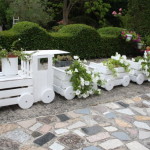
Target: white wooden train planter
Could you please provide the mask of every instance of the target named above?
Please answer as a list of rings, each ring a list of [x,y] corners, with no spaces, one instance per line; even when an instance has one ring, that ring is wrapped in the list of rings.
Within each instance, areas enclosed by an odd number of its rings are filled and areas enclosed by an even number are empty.
[[[53,67],[54,75],[54,81],[53,88],[54,86],[54,91],[62,96],[63,96],[68,100],[72,100],[75,96],[72,85],[70,81],[71,75],[68,75],[65,70],[69,67]]]
[[[148,80],[148,77],[147,79],[146,75],[143,74],[141,70],[140,65],[138,62],[135,62],[130,60],[128,61],[130,64],[131,69],[132,69],[130,73],[130,77],[131,81],[135,82],[140,85],[144,83],[143,82]]]
[[[57,50],[40,50],[34,53],[33,52],[35,51],[25,52],[31,54],[31,59],[26,61],[21,60],[21,70],[19,71],[17,75],[12,76],[8,76],[4,75],[1,71],[0,76],[0,107],[5,106],[17,104],[22,108],[25,109],[29,108],[36,102],[41,101],[45,103],[49,103],[53,101],[55,96],[55,94],[53,88],[53,76],[52,59],[54,55],[55,54],[59,54],[66,53],[68,52]],[[41,64],[40,62],[42,58],[47,59],[48,64],[46,68],[41,68]]]
[[[115,86],[121,85],[125,87],[129,85],[130,81],[129,73],[125,72],[124,68],[123,67],[115,68],[115,69],[117,73],[117,77],[115,77],[113,76],[111,71],[105,66],[101,63],[97,63],[91,62],[89,65],[90,68],[94,69],[95,72],[99,72],[101,74],[101,78],[105,81],[104,85],[100,86],[102,87],[108,91],[112,90],[114,87]]]

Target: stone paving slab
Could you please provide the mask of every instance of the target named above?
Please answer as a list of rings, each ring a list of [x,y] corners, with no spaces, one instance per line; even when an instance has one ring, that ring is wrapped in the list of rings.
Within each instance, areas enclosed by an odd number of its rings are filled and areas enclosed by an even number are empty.
[[[133,97],[127,99],[123,99],[117,102],[113,102],[105,104],[99,104],[95,106],[86,107],[82,109],[78,109],[71,111],[62,113],[55,116],[50,115],[24,120],[20,120],[15,123],[0,124],[0,150],[146,150],[150,149],[150,104],[150,92],[149,94]]]

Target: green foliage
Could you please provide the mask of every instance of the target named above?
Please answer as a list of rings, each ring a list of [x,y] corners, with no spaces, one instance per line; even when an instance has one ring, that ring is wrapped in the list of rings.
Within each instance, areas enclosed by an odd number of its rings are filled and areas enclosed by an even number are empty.
[[[14,25],[12,29],[8,31],[6,31],[0,32],[0,44],[3,48],[10,49],[12,42],[20,38],[21,40],[16,43],[16,44],[18,48],[16,49],[22,48],[28,50],[49,49],[60,49],[68,51],[73,55],[77,55],[81,57],[81,58],[85,58],[87,59],[91,58],[110,57],[110,56],[115,54],[116,51],[122,54],[130,55],[135,53],[134,49],[131,47],[132,45],[119,38],[120,31],[123,29],[119,28],[109,27],[99,29],[98,32],[93,28],[89,26],[80,24],[75,24],[64,26],[57,32],[53,32],[49,33],[45,30],[35,23],[27,22],[19,22],[18,24]]]
[[[131,29],[134,30],[144,36],[146,35],[150,35],[150,16],[149,18],[150,10],[150,0],[129,0],[128,10],[129,8],[128,14],[130,15],[129,22],[128,24]]]
[[[73,20],[73,23],[80,24],[85,24],[90,26],[97,27],[98,25],[97,21],[92,18],[88,16],[84,16],[86,15],[82,16],[78,16],[71,19],[72,22]]]
[[[92,13],[98,18],[100,26],[101,24],[102,26],[105,21],[105,18],[104,18],[106,14],[109,10],[111,7],[109,3],[104,3],[103,0],[96,0],[92,1],[89,1],[85,2],[86,13],[88,14]]]
[[[150,46],[150,35],[146,37],[146,44]]]
[[[83,62],[80,61],[80,58],[79,60],[77,56],[74,57],[77,57],[77,58],[70,67],[66,70],[67,72],[67,74],[71,75],[71,79],[70,80],[72,84],[74,92],[75,92],[75,96],[76,94],[80,99],[81,97],[85,98],[91,95],[96,94],[100,94],[100,90],[94,88],[94,84],[95,85],[97,86],[98,82],[100,85],[101,83],[100,75],[96,73],[91,72],[86,66]]]
[[[100,28],[98,31],[101,37],[101,47],[100,49],[101,55],[99,56],[104,57],[109,57],[113,55],[115,55],[116,52],[120,53],[121,55],[125,55],[124,54],[129,56],[130,55],[137,55],[137,52],[135,48],[134,50],[134,46],[133,43],[129,42],[128,43],[121,39],[120,35],[122,30],[122,28],[112,27],[103,27],[105,28]]]
[[[46,25],[49,21],[53,19],[52,17],[51,19],[51,15],[50,17],[45,10],[46,9],[46,5],[45,5],[47,1],[48,0],[42,0],[44,1],[38,0],[14,0],[14,1],[10,3],[10,11],[11,11],[13,16],[20,17],[20,21],[30,21],[41,24],[42,25]]]
[[[71,42],[66,44],[68,45],[69,43],[69,51],[71,51],[73,55],[79,54],[78,55],[82,58],[97,58],[95,57],[99,56],[100,46],[100,36],[97,31],[93,28],[89,26],[80,24],[74,24],[72,25],[68,25],[63,27],[59,32],[60,33],[66,33],[71,35],[70,41]]]
[[[20,40],[20,44],[22,47],[23,48],[28,50],[32,49],[33,50],[41,49],[45,48],[48,49],[48,42],[45,42],[51,40],[51,36],[49,35],[45,29],[41,28],[38,24],[29,22],[21,22],[19,23],[14,26],[13,27],[10,31],[12,31],[16,32],[19,36]]]
[[[126,59],[126,58],[125,54],[124,56],[122,56],[119,54],[117,52],[115,56],[113,56],[107,60],[105,61],[103,61],[104,66],[107,66],[109,70],[111,70],[113,75],[116,76],[117,76],[117,72],[116,72],[115,68],[122,67],[124,68],[126,72],[129,72],[130,71],[129,66],[130,66]]]
[[[116,37],[120,36],[120,34],[123,29],[124,28],[114,27],[106,27],[98,29],[98,32],[102,35],[111,35]]]

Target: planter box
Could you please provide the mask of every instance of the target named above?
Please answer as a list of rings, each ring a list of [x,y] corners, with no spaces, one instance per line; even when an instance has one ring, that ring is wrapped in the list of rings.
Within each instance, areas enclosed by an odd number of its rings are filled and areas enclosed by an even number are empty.
[[[2,71],[3,75],[8,76],[16,76],[18,73],[18,57],[13,57],[15,58],[3,58],[1,59],[2,63]]]
[[[56,68],[58,67],[53,67],[54,75],[53,85],[54,89],[55,92],[63,96],[68,100],[72,100],[75,96],[72,85],[70,81],[71,75],[66,74],[66,71],[65,70],[69,67],[62,67]]]
[[[99,72],[100,73],[102,78],[105,82],[106,83],[102,86],[100,86],[104,88],[108,91],[112,90],[114,86],[122,85],[124,86],[128,86],[130,82],[130,80],[129,73],[125,72],[124,68],[120,67],[116,68],[115,69],[118,75],[119,76],[115,77],[113,76],[111,71],[105,66],[101,63],[97,63],[91,62],[89,66],[91,69],[92,67],[95,72]]]
[[[55,66],[56,67],[61,67],[70,66],[72,63],[72,61],[56,61]]]
[[[127,62],[129,62],[132,70],[130,73],[130,77],[131,81],[135,82],[140,85],[143,84],[144,81],[148,80],[146,76],[147,75],[144,75],[140,69],[140,64],[138,62],[134,62],[130,60]]]

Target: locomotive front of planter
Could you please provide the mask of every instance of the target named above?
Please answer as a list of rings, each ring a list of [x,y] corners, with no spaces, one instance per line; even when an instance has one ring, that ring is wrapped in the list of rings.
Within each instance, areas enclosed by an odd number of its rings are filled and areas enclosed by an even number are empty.
[[[52,59],[54,56],[54,54],[59,54],[66,53],[68,52],[57,50],[39,50],[37,51],[28,51],[24,52],[30,54],[30,58],[26,60],[21,60],[21,70],[19,70],[17,75],[11,76],[5,76],[1,71],[0,76],[0,107],[5,106],[11,105],[18,104],[21,108],[26,109],[30,108],[35,102],[41,101],[45,103],[49,103],[53,101],[55,96],[55,94],[53,88],[53,74],[52,63]],[[44,67],[43,68],[42,61],[46,62],[46,66]]]

